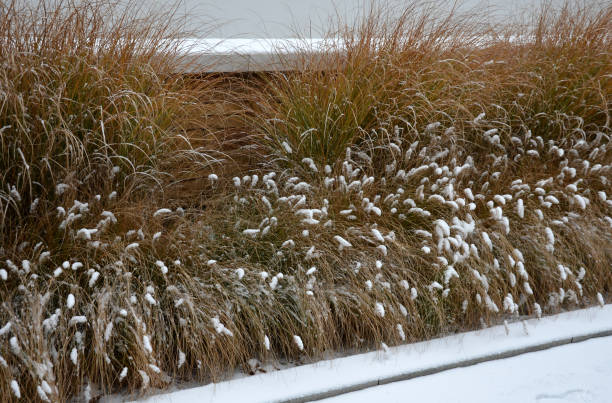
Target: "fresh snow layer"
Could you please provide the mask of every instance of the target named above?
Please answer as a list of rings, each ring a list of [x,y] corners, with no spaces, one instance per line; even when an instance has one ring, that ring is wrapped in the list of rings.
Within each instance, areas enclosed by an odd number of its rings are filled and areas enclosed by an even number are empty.
[[[565,343],[572,340],[579,341],[582,337],[597,334],[612,334],[612,305],[563,313],[541,319],[533,319],[490,328],[446,337],[429,341],[389,348],[385,351],[376,351],[252,376],[149,397],[143,401],[154,403],[173,402],[269,402],[332,396],[335,391],[352,391],[393,381],[406,379],[451,368],[455,365],[463,365],[516,355],[523,350],[538,349]],[[526,376],[538,376],[547,379],[545,373],[537,373],[547,364],[541,364],[537,371],[522,369]],[[600,352],[602,356],[607,354],[607,361],[612,362],[612,346],[608,343],[608,348]],[[552,360],[548,365],[551,369],[558,365]],[[560,366],[571,373],[572,369],[565,364]],[[563,385],[563,378],[558,378],[551,379]],[[600,368],[599,361],[593,363],[593,369]],[[511,377],[507,376],[498,382],[508,382]],[[414,395],[419,402],[425,396]],[[447,386],[452,392],[454,381]],[[439,385],[426,392],[443,388]],[[419,388],[419,393],[425,393],[425,389]],[[469,382],[464,382],[464,387],[468,388]],[[520,371],[513,374],[518,376]]]
[[[272,71],[281,70],[290,70],[299,67],[306,67],[301,59],[300,54],[309,53],[315,56],[325,57],[325,50],[342,47],[341,43],[329,39],[315,38],[302,39],[298,38],[254,38],[250,39],[230,38],[226,39],[220,38],[185,38],[180,41],[180,49],[183,55],[179,69],[184,72],[199,72],[203,71],[216,72]]]
[[[423,403],[446,402],[465,403],[505,403],[530,402],[553,403],[581,402],[604,403],[612,401],[612,337],[602,337],[552,348],[547,350],[523,354],[515,357],[487,362],[464,368],[458,368],[431,375],[370,388],[322,400],[327,403],[337,403],[346,402],[357,403],[384,402],[388,403],[413,401]]]
[[[310,38],[306,39],[298,38],[253,38],[249,39],[233,38],[186,38],[181,41],[183,48],[190,53],[202,53],[214,55],[225,55],[240,54],[244,55],[255,54],[264,54],[291,53],[297,50],[309,50],[320,51],[332,45],[332,41],[321,38]]]

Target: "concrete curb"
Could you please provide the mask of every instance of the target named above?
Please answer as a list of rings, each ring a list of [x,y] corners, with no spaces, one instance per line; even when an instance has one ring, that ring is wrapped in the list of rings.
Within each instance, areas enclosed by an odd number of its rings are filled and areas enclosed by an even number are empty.
[[[582,342],[591,339],[612,336],[612,327],[611,329],[589,333],[582,335],[559,339],[552,341],[516,349],[511,349],[493,354],[485,355],[469,359],[457,361],[442,365],[425,369],[407,372],[374,380],[323,392],[313,393],[313,394],[287,400],[280,400],[276,402],[291,403],[300,403],[316,401],[366,389],[373,387],[435,374],[448,370],[470,366],[486,362],[509,358],[528,353],[540,351],[569,344]]]

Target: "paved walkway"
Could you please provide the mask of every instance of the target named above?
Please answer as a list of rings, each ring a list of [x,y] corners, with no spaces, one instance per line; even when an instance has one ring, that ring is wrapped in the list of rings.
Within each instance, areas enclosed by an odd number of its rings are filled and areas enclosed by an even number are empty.
[[[580,402],[605,403],[612,402],[612,337],[602,337],[500,360],[487,362],[468,367],[454,369],[431,375],[375,387],[322,400],[327,403],[413,402],[428,403],[440,402],[471,403],[518,403],[536,402],[541,403]]]
[[[414,402],[541,402],[548,403],[557,401],[600,402],[612,402],[612,304],[555,315],[538,320],[534,319],[446,337],[424,342],[393,347],[385,351],[375,351],[257,375],[151,396],[145,400],[152,403],[215,402],[302,402],[331,398],[341,401]],[[114,396],[122,401],[126,397]]]

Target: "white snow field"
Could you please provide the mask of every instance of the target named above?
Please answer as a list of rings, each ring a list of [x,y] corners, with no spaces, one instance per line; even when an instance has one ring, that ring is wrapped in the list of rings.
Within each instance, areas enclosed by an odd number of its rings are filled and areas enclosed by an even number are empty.
[[[332,397],[329,401],[464,402],[553,402],[557,401],[584,402],[612,402],[612,304],[555,315],[539,319],[532,319],[423,342],[382,349],[378,351],[318,362],[316,363],[148,397],[142,400],[149,403],[220,402],[255,402],[308,401]]]
[[[306,50],[314,54],[325,48],[324,38],[339,26],[352,26],[373,8],[400,10],[404,7],[419,4],[417,8],[422,10],[434,5],[443,15],[453,9],[458,13],[469,12],[477,16],[485,16],[483,23],[493,24],[497,21],[529,15],[538,8],[534,0],[464,0],[456,2],[451,0],[436,0],[432,2],[425,0],[262,0],[226,0],[222,1],[202,0],[149,0],[138,5],[137,12],[143,15],[176,10],[171,19],[176,20],[176,24],[186,24],[185,30],[195,36],[184,40],[187,55],[180,71],[188,73],[215,72],[238,72],[292,70],[301,60],[296,53],[298,49],[302,52]],[[134,5],[127,0],[117,0],[116,7],[120,8]],[[565,0],[549,0],[549,7],[557,7],[564,4]],[[583,0],[590,5],[604,4],[605,0]],[[35,5],[39,0],[18,0]],[[52,3],[57,0],[46,0]]]
[[[208,0],[150,0],[145,4],[154,9],[162,9],[177,6],[177,17],[189,16],[191,28],[197,32],[199,37],[230,38],[288,38],[296,36],[314,38],[323,36],[339,22],[350,25],[372,5],[384,9],[390,7],[399,9],[418,3],[425,8],[432,5],[442,12],[448,12],[454,7],[457,12],[469,12],[486,17],[489,24],[532,10],[537,2],[533,0],[462,0],[456,2],[452,0],[291,0],[226,0],[222,1]],[[564,0],[549,0],[549,6],[560,6]],[[597,4],[603,0],[584,0],[589,4]]]
[[[602,337],[552,348],[547,350],[523,354],[515,357],[487,362],[468,367],[454,369],[431,375],[375,387],[322,400],[327,403],[350,402],[354,403],[385,402],[456,403],[526,403],[531,402],[552,403],[556,402],[595,403],[612,402],[612,337]]]

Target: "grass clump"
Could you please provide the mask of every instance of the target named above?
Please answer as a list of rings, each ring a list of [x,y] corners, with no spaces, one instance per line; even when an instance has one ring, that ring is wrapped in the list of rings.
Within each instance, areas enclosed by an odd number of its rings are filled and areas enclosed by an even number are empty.
[[[0,96],[0,167],[2,172],[0,250],[0,395],[13,399],[62,401],[75,397],[84,400],[119,390],[142,391],[186,380],[215,381],[239,367],[253,373],[253,360],[303,362],[333,351],[352,351],[419,340],[467,329],[600,303],[609,298],[612,282],[610,106],[611,102],[610,6],[592,11],[569,5],[519,27],[510,25],[485,30],[473,16],[444,16],[417,3],[394,19],[372,12],[356,30],[344,30],[331,43],[325,58],[309,56],[311,69],[241,78],[175,75],[180,56],[167,27],[124,14],[108,19],[106,4],[88,3],[78,7],[66,3],[52,12],[39,8],[26,14],[14,4],[2,9]],[[32,18],[44,12],[48,19]]]

